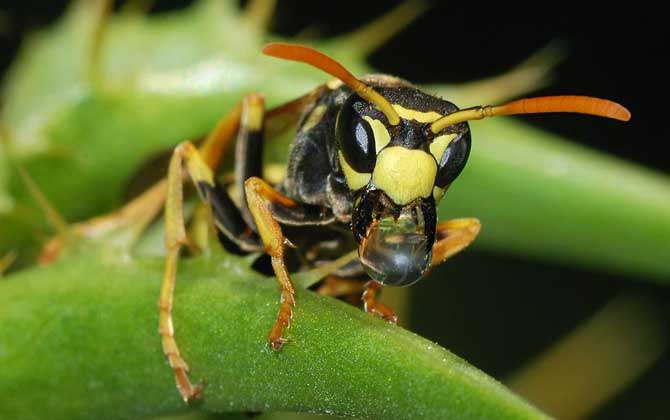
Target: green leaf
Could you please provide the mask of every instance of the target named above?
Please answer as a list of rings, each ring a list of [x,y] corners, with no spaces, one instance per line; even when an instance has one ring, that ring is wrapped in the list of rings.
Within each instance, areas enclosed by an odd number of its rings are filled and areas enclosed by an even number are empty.
[[[276,316],[279,295],[275,281],[247,269],[247,260],[217,254],[216,258],[203,257],[182,261],[174,306],[176,336],[192,369],[191,377],[208,381],[200,410],[220,412],[235,411],[306,411],[379,419],[415,418],[484,419],[543,419],[547,417],[488,376],[437,345],[343,303],[299,289],[297,296],[298,306],[288,337],[291,341],[279,352],[274,352],[266,345],[266,335]],[[0,282],[0,391],[0,417],[28,419],[129,418],[174,413],[187,410],[177,393],[169,366],[162,353],[159,338],[157,301],[163,261],[139,259],[127,261],[96,254],[81,254],[47,267],[25,271]]]

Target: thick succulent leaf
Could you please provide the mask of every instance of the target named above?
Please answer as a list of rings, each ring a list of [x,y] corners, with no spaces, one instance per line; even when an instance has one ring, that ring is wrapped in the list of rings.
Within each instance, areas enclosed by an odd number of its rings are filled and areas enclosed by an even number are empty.
[[[208,381],[201,411],[306,411],[379,419],[415,418],[484,419],[543,419],[547,417],[498,383],[460,358],[433,343],[336,300],[299,289],[297,310],[288,337],[291,341],[279,352],[274,352],[266,345],[266,335],[278,309],[278,294],[275,282],[248,270],[246,260],[217,254],[214,258],[202,257],[182,262],[174,307],[176,335],[192,370],[192,378]],[[0,360],[0,418],[42,419],[133,418],[186,411],[162,352],[157,331],[158,311],[156,304],[162,272],[161,260],[135,260],[120,262],[119,258],[93,254],[90,247],[86,254],[71,257],[49,267],[24,271],[0,282]]]

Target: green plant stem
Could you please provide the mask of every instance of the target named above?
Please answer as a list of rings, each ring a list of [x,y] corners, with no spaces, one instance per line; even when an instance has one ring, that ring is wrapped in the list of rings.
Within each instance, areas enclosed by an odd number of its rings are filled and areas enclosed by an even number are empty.
[[[482,231],[474,246],[493,251],[594,268],[615,273],[625,273],[666,283],[670,276],[670,177],[563,140],[556,136],[509,119],[476,121],[471,124],[473,143],[470,159],[463,173],[444,197],[440,210],[440,217],[478,217],[482,222]]]
[[[418,418],[481,419],[546,419],[545,415],[469,364],[433,343],[336,300],[299,289],[297,310],[288,337],[291,341],[278,353],[269,350],[265,338],[277,312],[278,294],[275,282],[246,270],[232,256],[194,258],[181,264],[174,309],[176,334],[183,354],[192,367],[191,378],[207,380],[204,399],[197,408],[208,411],[308,411],[378,419]],[[25,419],[132,418],[186,411],[162,352],[157,331],[157,299],[163,264],[156,259],[109,263],[109,258],[87,255],[64,260],[48,267],[25,271],[0,282],[0,417]]]

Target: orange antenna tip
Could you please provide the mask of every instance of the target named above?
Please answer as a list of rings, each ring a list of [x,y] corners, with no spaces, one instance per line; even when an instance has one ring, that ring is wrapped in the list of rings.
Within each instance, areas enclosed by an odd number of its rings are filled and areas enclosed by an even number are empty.
[[[449,126],[467,121],[502,115],[513,115],[543,113],[575,113],[591,115],[625,121],[630,120],[631,114],[624,106],[612,101],[598,98],[583,96],[567,95],[563,96],[549,96],[516,100],[503,105],[479,107],[461,110],[440,118],[431,124],[431,132],[436,133]]]
[[[629,121],[631,118],[631,114],[629,110],[621,104],[612,101],[613,108],[614,108],[608,116],[611,118],[616,119],[622,121]]]

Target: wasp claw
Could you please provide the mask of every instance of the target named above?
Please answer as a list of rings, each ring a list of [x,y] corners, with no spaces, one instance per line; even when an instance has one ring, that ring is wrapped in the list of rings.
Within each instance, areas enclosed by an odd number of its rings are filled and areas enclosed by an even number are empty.
[[[183,399],[186,404],[189,405],[195,404],[201,400],[205,385],[205,381],[203,381],[194,386],[190,394],[183,396]]]
[[[393,314],[390,314],[382,316],[383,319],[388,322],[395,325],[396,323],[397,325],[398,318],[396,314],[392,313]]]
[[[269,344],[273,351],[280,351],[284,344],[288,342],[289,340],[282,337],[278,337],[280,338],[272,339],[272,338],[268,340],[268,344]]]

